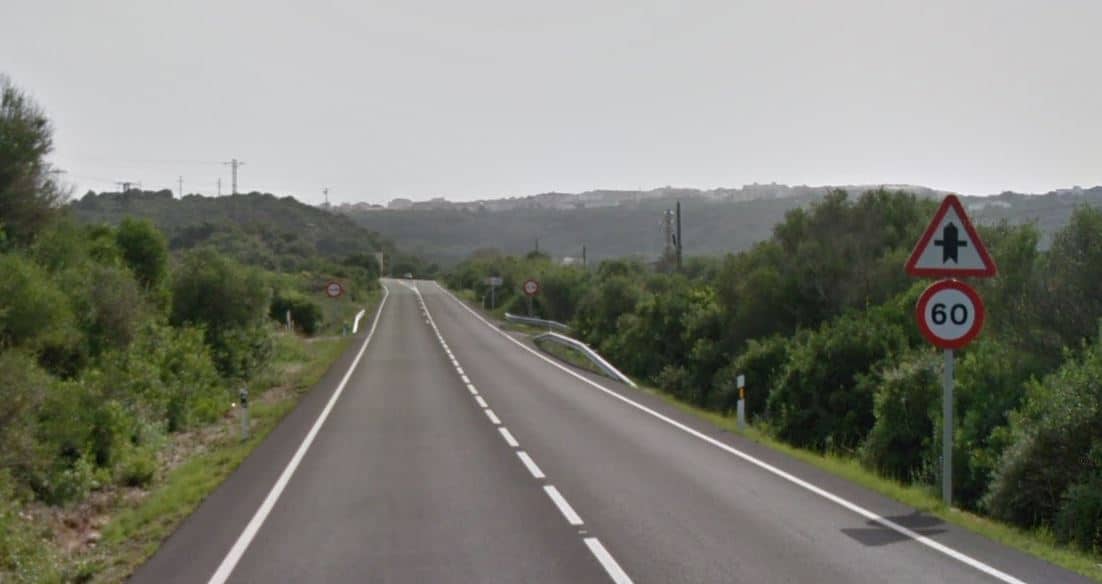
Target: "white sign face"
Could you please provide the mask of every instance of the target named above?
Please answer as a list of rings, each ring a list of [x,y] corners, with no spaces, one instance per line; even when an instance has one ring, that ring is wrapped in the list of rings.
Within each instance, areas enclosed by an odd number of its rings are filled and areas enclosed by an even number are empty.
[[[326,291],[327,295],[334,298],[339,296],[344,292],[340,284],[335,282],[330,282],[327,286]]]
[[[955,341],[962,338],[971,331],[975,321],[976,311],[971,299],[958,289],[944,289],[933,294],[925,306],[923,318],[927,326],[936,337],[949,341]]]
[[[745,386],[745,376],[741,374],[737,376],[736,384],[738,388],[744,388]]]
[[[970,343],[978,334],[982,327],[985,317],[985,311],[982,300],[972,288],[957,280],[943,280],[932,285],[920,296],[916,310],[920,330],[923,336],[936,346],[946,349],[958,349]]]
[[[491,286],[501,286],[503,283],[503,278],[499,277],[489,277],[486,279],[486,283]]]

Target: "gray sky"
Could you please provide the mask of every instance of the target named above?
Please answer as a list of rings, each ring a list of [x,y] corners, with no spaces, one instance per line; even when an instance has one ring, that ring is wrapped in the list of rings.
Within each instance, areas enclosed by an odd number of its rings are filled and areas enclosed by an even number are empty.
[[[322,185],[331,187],[331,200],[384,202],[392,197],[470,199],[599,188],[712,187],[774,181],[792,184],[915,183],[974,195],[1102,184],[1102,7],[1098,0],[926,0],[909,2],[860,0],[662,1],[310,1],[6,0],[0,20],[0,69],[39,100],[56,122],[56,162],[82,191],[114,189],[111,180],[140,180],[146,188],[172,187],[183,174],[185,191],[213,194],[220,175],[228,192],[229,170],[216,162],[242,158],[241,187],[320,202]]]

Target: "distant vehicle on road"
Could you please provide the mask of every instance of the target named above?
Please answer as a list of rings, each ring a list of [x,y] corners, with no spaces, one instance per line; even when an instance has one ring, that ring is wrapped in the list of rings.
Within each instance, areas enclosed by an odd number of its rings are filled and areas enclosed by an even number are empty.
[[[412,273],[407,272],[404,274],[404,278],[408,279],[412,279],[413,277]]]

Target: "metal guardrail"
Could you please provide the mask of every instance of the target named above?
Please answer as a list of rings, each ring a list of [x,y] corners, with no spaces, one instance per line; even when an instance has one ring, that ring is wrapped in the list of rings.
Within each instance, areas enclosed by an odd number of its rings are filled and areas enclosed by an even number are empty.
[[[584,343],[570,337],[553,332],[547,332],[534,337],[534,340],[546,340],[570,347],[575,349],[582,353],[610,377],[618,380],[634,388],[638,386],[630,379],[609,363],[600,355]]]
[[[550,329],[555,329],[560,331],[567,332],[571,330],[569,326],[560,322],[516,315],[506,312],[505,317],[506,321],[513,322],[535,326],[546,327]]]
[[[366,309],[361,309],[356,315],[352,329],[352,333],[356,335],[360,321],[364,316],[366,312]]]

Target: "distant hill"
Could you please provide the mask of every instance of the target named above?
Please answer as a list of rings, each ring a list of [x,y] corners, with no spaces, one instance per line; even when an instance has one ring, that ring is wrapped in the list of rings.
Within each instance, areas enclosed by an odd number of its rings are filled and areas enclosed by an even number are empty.
[[[316,257],[338,259],[354,254],[382,251],[394,253],[394,244],[345,216],[299,202],[291,197],[278,198],[270,194],[255,193],[218,197],[187,195],[177,200],[169,190],[153,191],[130,190],[126,192],[89,193],[69,205],[75,217],[82,222],[116,224],[128,216],[150,219],[167,235],[172,249],[186,249],[207,243],[241,259],[279,269],[295,269],[297,265]]]
[[[578,194],[557,193],[475,202],[449,202],[443,199],[415,203],[400,198],[386,208],[376,205],[343,205],[334,209],[365,227],[395,241],[403,249],[448,265],[459,261],[481,248],[495,248],[512,255],[532,251],[538,237],[540,250],[558,257],[579,257],[584,244],[590,260],[629,256],[657,259],[663,247],[662,215],[680,200],[682,204],[685,254],[693,256],[741,251],[767,238],[789,210],[808,205],[833,188],[845,188],[853,198],[880,185],[815,186],[753,185],[735,189],[700,190],[667,188],[648,191],[590,191]],[[1068,189],[1041,195],[1006,193],[991,197],[963,197],[979,222],[1037,223],[1043,233],[1042,246],[1047,246],[1052,233],[1065,224],[1076,204],[1102,205],[1102,186],[1091,189]],[[941,199],[947,192],[913,185],[884,185],[890,189],[906,190],[922,197]]]
[[[1102,208],[1102,185],[1085,189],[1078,187],[1053,191],[1042,195],[1031,195],[1008,192],[988,197],[963,197],[965,204],[979,223],[995,223],[1004,219],[1012,224],[1035,223],[1042,233],[1041,248],[1047,249],[1054,233],[1067,224],[1074,208],[1084,205]]]

